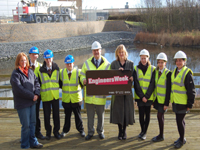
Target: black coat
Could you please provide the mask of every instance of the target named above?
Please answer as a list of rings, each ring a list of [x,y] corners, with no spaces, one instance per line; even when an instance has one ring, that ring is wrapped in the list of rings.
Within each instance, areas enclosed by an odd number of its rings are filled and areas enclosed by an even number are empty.
[[[40,85],[37,78],[34,73],[33,70],[29,69],[28,72],[28,77],[19,69],[17,69],[13,71],[11,77],[10,82],[12,86],[12,90],[14,97],[14,108],[16,109],[20,109],[25,108],[31,106],[37,102],[35,102],[33,101],[34,95],[40,95]]]

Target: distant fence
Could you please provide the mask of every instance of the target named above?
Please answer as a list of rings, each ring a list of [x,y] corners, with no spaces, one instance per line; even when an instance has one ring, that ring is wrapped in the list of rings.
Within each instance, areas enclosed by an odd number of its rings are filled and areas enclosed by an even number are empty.
[[[2,85],[1,87],[0,85],[0,89],[11,89],[12,88],[11,85]],[[13,97],[0,97],[0,100],[13,100]],[[0,75],[0,78],[7,78],[11,76],[12,75]],[[198,73],[194,73],[193,76],[200,76],[200,72]],[[195,100],[195,101],[199,101],[200,99],[200,97],[196,97]],[[200,85],[195,85],[195,88],[200,88]],[[111,100],[111,98],[109,97],[107,97],[107,101]],[[84,110],[82,111],[85,111],[86,107],[85,109],[85,104],[84,106]],[[60,97],[59,100],[62,100],[62,97]],[[6,110],[8,108],[2,108]],[[84,98],[83,96],[83,100],[84,102]],[[134,100],[134,97],[133,98]]]

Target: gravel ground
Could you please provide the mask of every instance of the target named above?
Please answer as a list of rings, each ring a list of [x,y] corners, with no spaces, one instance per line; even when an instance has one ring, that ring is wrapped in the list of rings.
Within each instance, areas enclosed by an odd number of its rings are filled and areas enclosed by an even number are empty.
[[[103,33],[98,33],[94,34],[86,35],[72,37],[57,39],[46,40],[36,41],[22,42],[4,43],[0,43],[0,51],[1,49],[0,57],[0,61],[3,61],[11,59],[16,57],[17,54],[21,52],[26,52],[24,53],[28,54],[29,50],[32,46],[34,46],[38,47],[40,51],[40,55],[42,55],[45,50],[48,49],[52,50],[54,52],[59,52],[71,50],[77,50],[88,48],[90,48],[92,43],[95,41],[99,41],[103,47],[104,46],[110,44],[117,41],[133,41],[134,37],[135,37],[135,33],[129,32],[101,32]]]

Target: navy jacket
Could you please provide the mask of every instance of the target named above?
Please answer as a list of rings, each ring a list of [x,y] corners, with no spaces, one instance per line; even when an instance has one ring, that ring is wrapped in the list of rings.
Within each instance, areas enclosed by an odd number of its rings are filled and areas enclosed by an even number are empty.
[[[14,108],[16,109],[20,109],[25,108],[31,106],[37,102],[35,102],[33,101],[34,95],[40,95],[40,85],[37,78],[34,73],[33,70],[29,69],[28,72],[28,77],[19,69],[17,69],[13,71],[11,77],[10,82],[12,86],[12,90],[14,97]]]

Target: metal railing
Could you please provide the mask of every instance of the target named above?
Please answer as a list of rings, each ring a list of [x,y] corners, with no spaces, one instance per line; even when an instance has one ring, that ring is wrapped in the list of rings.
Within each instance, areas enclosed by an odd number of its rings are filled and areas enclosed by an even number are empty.
[[[0,89],[11,89],[12,88],[11,85],[2,85],[1,87],[0,85]],[[0,97],[0,100],[13,100],[13,97]],[[0,78],[4,78],[9,77],[12,75],[0,75]],[[200,76],[200,72],[198,73],[194,73],[193,76]],[[200,88],[200,85],[195,85],[195,88]],[[200,97],[196,97],[195,100],[200,100]],[[111,100],[110,96],[109,98],[108,96],[106,100]],[[60,100],[62,100],[61,96],[59,99]],[[84,108],[85,110],[85,106],[84,104]],[[83,100],[84,102],[84,97]],[[134,100],[134,97],[133,98]]]

